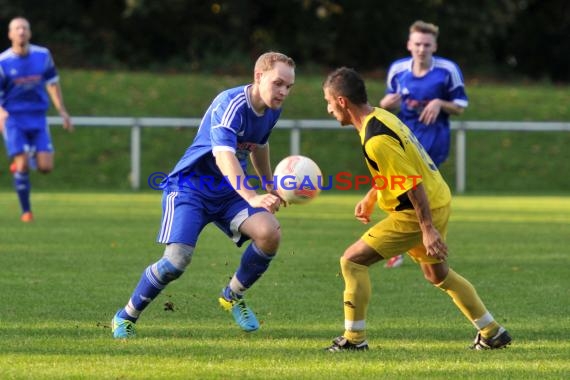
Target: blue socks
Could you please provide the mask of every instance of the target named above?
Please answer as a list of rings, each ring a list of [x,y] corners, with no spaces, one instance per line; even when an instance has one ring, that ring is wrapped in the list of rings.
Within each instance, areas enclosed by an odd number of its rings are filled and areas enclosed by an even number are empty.
[[[166,286],[167,284],[181,276],[184,271],[177,268],[166,258],[163,257],[157,262],[147,267],[141,276],[140,280],[132,294],[129,302],[126,307],[122,309],[118,312],[118,317],[136,322],[142,312],[158,295]]]
[[[244,296],[240,295],[239,295],[231,290],[230,286],[229,285],[225,287],[222,292],[223,297],[227,300],[238,300],[242,298]]]
[[[274,256],[272,255],[268,255],[262,251],[252,242],[246,249],[242,256],[240,265],[236,273],[237,280],[247,289],[257,281],[268,268],[271,261]]]
[[[142,311],[155,299],[168,283],[177,278],[184,272],[176,268],[166,259],[163,258],[156,263],[147,267],[141,276],[140,280],[132,294],[128,305],[117,313],[118,317],[129,320],[133,322],[137,321]],[[248,288],[256,282],[268,268],[273,256],[267,255],[256,247],[254,243],[251,243],[244,252],[241,259],[240,265],[235,275],[244,290]],[[240,292],[233,292],[228,285],[223,292],[224,297],[229,300],[239,298],[241,298]],[[158,277],[154,272],[158,272]]]
[[[30,198],[30,194],[31,186],[28,173],[26,172],[18,172],[18,171],[14,173],[13,178],[14,187],[18,196],[21,207],[23,213],[31,211]]]
[[[121,318],[136,322],[140,314],[150,303],[164,288],[166,284],[160,281],[155,275],[152,270],[152,264],[145,269],[145,270],[141,276],[140,280],[135,289],[130,299],[130,302],[136,310],[138,315],[134,316],[129,315],[124,308],[119,311],[118,316]]]

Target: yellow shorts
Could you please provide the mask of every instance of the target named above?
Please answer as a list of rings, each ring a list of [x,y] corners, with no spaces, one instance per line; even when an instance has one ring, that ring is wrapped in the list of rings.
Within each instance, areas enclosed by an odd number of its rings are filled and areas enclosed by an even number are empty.
[[[404,252],[407,252],[415,262],[424,263],[438,263],[442,261],[426,255],[426,250],[422,241],[422,234],[416,214],[414,210],[407,210],[405,211],[389,213],[388,217],[376,224],[364,233],[361,238],[365,243],[371,247],[384,258],[388,259]],[[432,222],[441,235],[444,241],[446,240],[448,222],[450,214],[450,205],[448,205],[431,211],[432,215]]]

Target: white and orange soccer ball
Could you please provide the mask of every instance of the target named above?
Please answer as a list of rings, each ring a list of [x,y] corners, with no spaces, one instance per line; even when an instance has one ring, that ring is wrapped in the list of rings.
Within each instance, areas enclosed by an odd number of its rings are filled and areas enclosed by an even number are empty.
[[[311,159],[307,157],[299,155],[293,155],[285,158],[279,162],[274,171],[274,187],[278,192],[282,199],[288,203],[295,204],[304,204],[316,198],[320,192],[323,182],[322,173],[318,165]]]

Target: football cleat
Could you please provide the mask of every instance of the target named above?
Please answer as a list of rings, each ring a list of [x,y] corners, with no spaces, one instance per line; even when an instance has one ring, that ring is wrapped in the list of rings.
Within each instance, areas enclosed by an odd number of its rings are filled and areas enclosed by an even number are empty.
[[[369,349],[368,343],[366,340],[360,343],[356,344],[350,342],[343,336],[339,336],[333,340],[333,344],[324,350],[331,352],[350,351],[364,351]]]
[[[27,223],[33,222],[34,218],[32,212],[28,211],[23,213],[20,218],[22,222]]]
[[[403,254],[400,254],[389,259],[384,265],[385,268],[395,268],[399,267],[403,264],[404,260],[404,258]]]
[[[511,343],[512,339],[508,332],[502,327],[501,327],[498,332],[494,337],[486,339],[478,332],[475,338],[473,344],[469,347],[474,350],[483,350],[500,349],[505,348]]]
[[[125,339],[130,338],[135,336],[135,323],[129,320],[119,317],[117,312],[113,318],[111,322],[113,337],[117,339]]]
[[[247,332],[251,332],[259,329],[259,323],[255,315],[251,309],[246,305],[243,298],[233,298],[229,300],[224,296],[223,291],[219,298],[219,302],[222,308],[227,311],[231,312],[235,321],[240,327],[243,331]]]

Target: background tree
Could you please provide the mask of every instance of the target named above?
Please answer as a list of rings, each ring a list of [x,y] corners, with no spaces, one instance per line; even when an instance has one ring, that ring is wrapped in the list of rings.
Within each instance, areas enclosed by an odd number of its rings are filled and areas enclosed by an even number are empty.
[[[230,73],[248,73],[251,60],[261,52],[269,49],[282,50],[295,57],[298,64],[306,69],[348,65],[361,70],[385,70],[390,61],[407,54],[405,46],[409,25],[418,18],[439,24],[441,32],[439,53],[457,61],[467,75],[481,74],[504,77],[508,74],[561,81],[570,81],[569,63],[570,4],[562,0],[476,0],[465,2],[446,0],[308,0],[267,1],[263,0],[81,0],[42,1],[38,0],[0,0],[0,24],[6,25],[13,16],[22,15],[31,20],[35,43],[48,45],[53,51],[59,67],[81,68],[204,71],[218,71]]]

